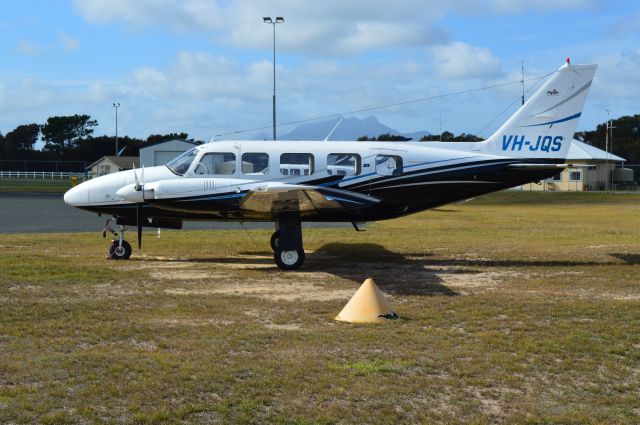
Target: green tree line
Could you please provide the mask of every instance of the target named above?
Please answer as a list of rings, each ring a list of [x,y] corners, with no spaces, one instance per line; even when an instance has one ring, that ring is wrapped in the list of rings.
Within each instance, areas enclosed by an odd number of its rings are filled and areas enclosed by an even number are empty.
[[[624,116],[611,120],[609,135],[609,143],[608,150],[614,154],[626,159],[628,164],[640,164],[640,115],[634,115],[632,116]],[[606,142],[607,125],[606,122],[598,125],[594,131],[581,132],[576,134],[577,138],[602,150],[607,149]]]
[[[93,119],[88,115],[77,115],[49,117],[45,124],[28,124],[20,125],[5,135],[0,132],[0,160],[79,161],[92,162],[103,156],[115,155],[115,136],[93,136],[94,129],[98,124],[97,120]],[[176,139],[187,140],[189,135],[184,132],[164,134],[153,134],[145,139],[133,138],[126,136],[118,137],[118,145],[123,155],[132,156],[138,156],[140,148],[159,142]],[[35,150],[35,144],[41,139],[45,143],[42,150]]]

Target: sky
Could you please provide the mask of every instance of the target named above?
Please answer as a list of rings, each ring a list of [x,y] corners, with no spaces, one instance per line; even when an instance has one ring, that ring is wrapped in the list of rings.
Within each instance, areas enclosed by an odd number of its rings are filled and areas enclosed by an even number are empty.
[[[262,16],[284,16],[285,23],[276,25],[277,122],[285,123],[430,97],[438,98],[355,114],[359,117],[374,115],[385,124],[402,132],[447,130],[489,136],[517,108],[522,88],[518,82],[497,88],[441,97],[450,93],[519,81],[523,63],[528,94],[534,92],[538,79],[562,65],[567,56],[574,63],[597,63],[599,67],[578,130],[590,130],[608,118],[640,113],[640,1],[624,0],[397,0],[392,2],[325,0],[321,2],[282,0],[28,0],[5,2],[0,20],[0,132],[5,134],[21,124],[44,123],[49,116],[87,114],[99,122],[94,135],[115,134],[114,102],[118,102],[118,134],[144,138],[151,134],[186,132],[197,140],[240,138],[271,132],[273,81],[273,27],[262,22]],[[217,135],[262,127],[266,128],[230,136]],[[292,130],[293,126],[280,126],[279,134]]]

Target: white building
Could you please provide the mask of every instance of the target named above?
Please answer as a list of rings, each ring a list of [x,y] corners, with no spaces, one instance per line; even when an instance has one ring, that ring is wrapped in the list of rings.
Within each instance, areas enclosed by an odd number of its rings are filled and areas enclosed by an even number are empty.
[[[633,179],[633,171],[623,167],[626,159],[574,139],[572,140],[565,163],[580,165],[580,167],[572,167],[566,168],[556,176],[538,183],[533,183],[521,186],[523,190],[538,191],[580,191],[603,190],[611,188],[614,183],[631,183]]]
[[[91,172],[91,177],[96,177],[108,174],[131,169],[135,166],[137,169],[139,166],[139,158],[131,156],[104,156],[87,166],[86,170]]]
[[[192,141],[186,141],[178,139],[170,140],[171,141],[159,142],[140,149],[140,165],[143,165],[147,167],[165,164],[187,150],[199,144]]]

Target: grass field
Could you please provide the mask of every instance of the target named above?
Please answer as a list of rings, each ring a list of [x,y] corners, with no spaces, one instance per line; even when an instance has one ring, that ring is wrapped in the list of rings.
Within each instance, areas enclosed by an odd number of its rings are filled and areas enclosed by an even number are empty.
[[[639,423],[640,415],[640,197],[636,195],[503,193],[391,221],[372,224],[362,234],[344,229],[306,229],[307,262],[300,272],[279,272],[272,263],[267,231],[163,232],[160,239],[146,233],[144,250],[127,262],[105,261],[107,243],[96,234],[0,235],[0,422],[5,423],[350,423]],[[368,275],[374,277],[402,319],[374,325],[358,325],[335,322],[333,318]]]
[[[54,179],[48,178],[44,179],[38,178],[2,178],[0,181],[0,192],[27,192],[50,193],[64,193],[72,187],[70,179]]]

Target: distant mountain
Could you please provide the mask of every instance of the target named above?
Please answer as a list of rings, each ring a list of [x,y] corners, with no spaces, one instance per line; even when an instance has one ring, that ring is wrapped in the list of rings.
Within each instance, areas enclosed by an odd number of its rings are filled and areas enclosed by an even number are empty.
[[[417,140],[425,134],[431,134],[427,131],[423,131],[406,134],[380,123],[378,119],[374,116],[370,116],[362,119],[356,117],[344,118],[340,124],[331,135],[330,140],[355,140],[361,136],[376,137],[382,134],[389,133],[393,135],[400,135]],[[340,120],[340,117],[327,120],[303,124],[289,132],[278,136],[278,140],[324,140],[327,136]],[[255,135],[252,139],[256,140],[260,140],[264,139],[265,133]]]
[[[410,138],[414,141],[418,141],[424,136],[428,136],[432,135],[432,133],[428,131],[424,130],[423,131],[419,131],[408,133],[402,133],[401,135],[405,137]]]

